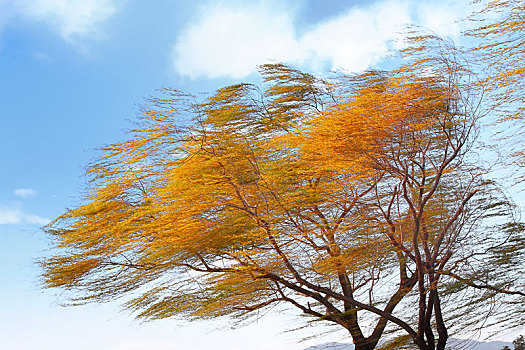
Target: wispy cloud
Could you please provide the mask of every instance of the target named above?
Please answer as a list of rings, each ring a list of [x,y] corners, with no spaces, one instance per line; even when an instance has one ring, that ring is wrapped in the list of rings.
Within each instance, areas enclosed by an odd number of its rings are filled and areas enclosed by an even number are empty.
[[[470,1],[442,0],[440,1],[422,1],[416,4],[413,18],[413,22],[441,36],[457,39],[462,29],[462,26],[469,26],[468,21],[463,20],[475,9],[480,8],[481,4],[475,4]]]
[[[318,24],[306,31],[298,29],[295,8],[276,7],[272,1],[252,2],[248,4],[235,2],[235,6],[230,2],[214,2],[214,6],[202,7],[201,18],[186,27],[177,39],[172,51],[174,68],[178,74],[192,78],[205,77],[212,78],[226,76],[241,78],[253,72],[259,64],[267,62],[271,60],[296,64],[314,70],[325,68],[356,72],[373,66],[386,57],[394,46],[394,42],[408,24],[424,25],[439,35],[455,37],[460,29],[456,21],[465,13],[464,9],[469,7],[456,1],[428,2],[417,2],[409,0],[384,0],[362,7],[355,7],[337,17]]]
[[[98,34],[97,28],[99,24],[114,15],[116,8],[115,1],[106,0],[21,0],[23,13],[33,19],[42,21],[52,26],[65,40],[69,40],[76,36],[83,36],[87,35]]]
[[[19,188],[21,189],[16,189],[14,192],[15,195],[24,199],[33,196],[34,196],[38,193],[36,191],[30,188]]]
[[[18,210],[9,208],[2,205],[0,205],[0,224],[17,224],[21,222],[21,216],[19,211]]]
[[[41,217],[37,215],[24,212],[21,207],[20,203],[12,203],[8,205],[4,204],[0,204],[0,225],[7,224],[36,224],[42,226],[47,224],[51,221],[49,219]]]
[[[112,17],[117,11],[117,1],[113,0],[0,0],[0,12],[3,11],[0,15],[0,24],[5,26],[12,22],[18,18],[24,18],[33,21],[42,22],[49,26],[66,41],[73,42],[81,38],[103,35],[100,31],[100,25],[105,21]]]

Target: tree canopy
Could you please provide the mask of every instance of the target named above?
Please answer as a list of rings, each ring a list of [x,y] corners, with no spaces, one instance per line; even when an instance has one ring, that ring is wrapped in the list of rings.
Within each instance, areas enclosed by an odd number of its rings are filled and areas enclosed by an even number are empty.
[[[525,293],[523,289],[524,241],[522,226],[514,219],[514,207],[491,178],[476,142],[480,118],[485,116],[481,95],[472,83],[474,75],[461,60],[459,51],[434,37],[415,37],[404,65],[392,71],[370,71],[356,75],[336,75],[325,80],[281,64],[262,65],[260,71],[265,85],[241,84],[228,86],[203,99],[170,88],[151,101],[128,141],[105,147],[105,155],[88,168],[89,188],[81,205],[66,212],[46,228],[56,241],[56,254],[42,261],[46,286],[70,289],[74,302],[108,301],[131,295],[126,306],[144,320],[177,317],[194,319],[224,316],[249,317],[252,312],[276,304],[289,305],[314,319],[336,324],[349,332],[358,350],[370,350],[378,347],[402,348],[407,341],[421,349],[444,349],[450,333],[482,328],[491,318],[509,326],[521,325]],[[385,333],[391,333],[391,343],[378,343]]]

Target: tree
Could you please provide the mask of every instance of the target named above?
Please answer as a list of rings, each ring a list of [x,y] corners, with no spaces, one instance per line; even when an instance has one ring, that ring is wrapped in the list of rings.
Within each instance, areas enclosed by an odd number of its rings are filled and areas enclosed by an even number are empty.
[[[477,323],[481,326],[484,315],[479,314],[480,306],[501,292],[520,295],[523,302],[523,293],[506,289],[521,278],[511,272],[522,264],[519,244],[509,243],[495,255],[505,254],[507,259],[515,253],[514,261],[500,260],[485,253],[498,248],[485,245],[484,241],[495,239],[503,233],[492,232],[477,236],[470,231],[480,216],[490,217],[489,209],[493,204],[488,184],[482,180],[483,169],[469,164],[469,153],[473,151],[475,136],[475,124],[484,116],[472,85],[472,73],[459,64],[459,53],[437,37],[420,36],[413,38],[417,45],[408,51],[415,62],[400,69],[398,77],[390,72],[387,85],[364,83],[369,92],[367,98],[360,97],[340,106],[334,117],[324,116],[318,122],[321,127],[314,128],[315,136],[308,144],[326,151],[326,161],[347,163],[366,156],[375,169],[382,172],[381,188],[377,203],[378,211],[367,220],[382,221],[385,229],[382,233],[387,235],[398,256],[398,261],[416,265],[409,269],[399,263],[401,277],[411,270],[419,273],[417,280],[419,315],[413,315],[417,321],[411,339],[421,348],[444,348],[447,337],[446,319],[460,327]],[[486,290],[482,295],[471,294],[471,302],[451,299],[464,287]],[[494,263],[473,264],[473,256],[484,257]],[[476,205],[471,200],[485,191],[486,198],[478,197]],[[457,269],[462,263],[458,274],[448,270],[447,265]],[[517,225],[509,224],[507,230],[522,229]],[[449,299],[444,307],[439,300],[445,296]],[[392,348],[400,348],[401,342],[392,342]],[[434,340],[433,327],[437,330],[438,338]],[[390,209],[394,207],[398,209],[397,217]],[[470,246],[457,244],[468,241]],[[454,311],[453,305],[462,305]],[[435,325],[429,324],[433,316]],[[467,205],[471,213],[465,213]],[[336,163],[336,168],[345,166]],[[431,232],[427,237],[424,231]],[[445,276],[453,277],[447,281]]]
[[[525,34],[525,4],[520,0],[492,0],[486,2],[482,10],[471,16],[471,20],[480,24],[466,34],[476,39],[473,50],[479,55],[477,59],[479,72],[483,73],[484,78],[480,82],[480,89],[489,96],[487,102],[493,110],[497,120],[510,124],[506,126],[512,132],[503,136],[510,138],[512,143],[518,144],[518,148],[510,147],[514,151],[507,154],[517,164],[523,167],[525,163],[521,133],[525,109],[523,93],[525,86],[525,44],[524,38]]]
[[[374,71],[355,76],[338,76],[326,81],[277,63],[260,67],[266,86],[264,90],[248,83],[224,87],[204,101],[175,90],[165,90],[165,97],[154,99],[129,141],[108,146],[105,155],[89,167],[90,190],[79,207],[68,211],[46,228],[56,240],[57,254],[42,261],[45,285],[79,292],[74,302],[109,301],[128,294],[133,298],[125,305],[145,320],[178,317],[196,319],[229,315],[243,318],[273,304],[286,304],[318,320],[337,324],[349,332],[358,350],[373,350],[385,332],[392,332],[424,349],[444,349],[450,330],[468,325],[480,326],[488,300],[504,295],[515,301],[525,293],[515,288],[522,280],[503,277],[498,273],[523,258],[520,226],[512,221],[512,208],[496,185],[487,180],[482,164],[471,161],[479,115],[474,93],[465,83],[466,71],[449,58],[416,59],[395,71],[385,72]]]
[[[521,335],[520,335],[513,341],[514,349],[515,350],[525,350],[525,338]]]
[[[524,350],[525,348],[525,338],[521,335],[520,335],[512,342],[514,346],[514,350]],[[503,350],[509,350],[511,349],[507,346],[503,346],[505,347],[501,349]]]
[[[487,2],[483,9],[470,17],[481,24],[466,34],[480,39],[474,49],[481,54],[483,68],[491,85],[486,85],[487,89],[497,92],[492,97],[492,102],[508,106],[517,103],[514,107],[515,113],[506,113],[506,118],[523,117],[523,97],[522,92],[525,82],[525,68],[523,61],[525,54],[525,43],[522,38],[525,30],[525,19],[523,15],[525,11],[525,4],[519,0],[492,0]]]

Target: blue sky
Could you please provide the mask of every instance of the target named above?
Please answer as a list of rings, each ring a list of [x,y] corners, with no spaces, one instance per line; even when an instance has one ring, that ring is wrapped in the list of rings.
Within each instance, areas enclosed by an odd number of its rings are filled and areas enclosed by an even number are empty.
[[[392,49],[399,47],[399,32],[409,23],[418,24],[442,35],[457,39],[463,24],[455,21],[472,11],[467,1],[365,0],[228,1],[110,0],[0,0],[0,234],[0,349],[53,349],[152,350],[241,349],[268,349],[301,349],[319,342],[344,339],[344,334],[334,334],[297,345],[301,336],[320,331],[307,330],[302,333],[282,333],[294,326],[299,318],[293,313],[264,318],[257,324],[236,331],[229,330],[228,321],[191,323],[168,321],[144,325],[137,324],[128,313],[120,312],[117,304],[64,308],[59,305],[66,300],[61,291],[41,290],[35,260],[47,254],[49,244],[39,227],[76,204],[84,186],[84,167],[99,154],[96,148],[122,139],[148,96],[154,96],[160,87],[176,87],[191,92],[211,91],[230,83],[256,80],[256,66],[271,61],[285,62],[317,74],[336,69],[352,72],[382,65]]]

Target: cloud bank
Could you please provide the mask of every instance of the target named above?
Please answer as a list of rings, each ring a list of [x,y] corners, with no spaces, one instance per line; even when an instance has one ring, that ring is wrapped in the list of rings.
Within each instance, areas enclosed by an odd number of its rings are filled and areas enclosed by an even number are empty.
[[[357,72],[373,66],[378,63],[390,53],[401,33],[408,24],[416,24],[427,28],[440,35],[453,38],[458,36],[460,29],[457,19],[465,16],[469,10],[468,2],[446,1],[417,2],[409,0],[382,0],[366,6],[352,8],[339,16],[314,25],[305,31],[297,23],[297,11],[291,8],[278,7],[271,1],[245,3],[231,2],[221,2],[202,8],[198,20],[188,25],[178,37],[172,49],[173,65],[179,75],[189,77],[193,79],[201,77],[214,78],[228,76],[235,78],[242,78],[255,71],[258,65],[272,60],[294,64],[316,71],[328,68],[342,70],[348,72]]]

